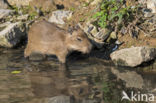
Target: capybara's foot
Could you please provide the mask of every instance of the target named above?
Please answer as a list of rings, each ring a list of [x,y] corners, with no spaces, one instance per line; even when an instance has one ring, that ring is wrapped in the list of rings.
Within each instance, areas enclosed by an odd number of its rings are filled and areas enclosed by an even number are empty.
[[[24,57],[26,58],[30,56],[31,52],[26,48],[24,52]]]
[[[64,55],[59,55],[57,56],[59,61],[63,64],[67,63],[66,62],[66,56]]]

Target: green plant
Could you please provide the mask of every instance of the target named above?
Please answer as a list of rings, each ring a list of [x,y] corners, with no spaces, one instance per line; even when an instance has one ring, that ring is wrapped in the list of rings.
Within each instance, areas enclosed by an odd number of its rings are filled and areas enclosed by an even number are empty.
[[[28,20],[34,20],[35,18],[38,14],[37,12],[31,12],[33,13],[29,13]]]
[[[79,20],[80,22],[84,22],[85,20],[85,19],[81,17]]]
[[[71,10],[69,11],[73,11],[73,13],[76,9],[73,7],[69,9]]]
[[[33,9],[31,6],[23,6],[19,8],[15,6],[14,5],[12,9],[15,11],[16,16],[20,15],[19,11],[20,12],[24,15],[27,14],[29,14],[28,19],[28,20],[32,20],[36,18],[35,17],[39,14],[34,10]],[[40,9],[41,9],[41,8],[40,7]]]
[[[124,1],[122,0],[119,1],[115,0],[103,0],[103,1],[100,6],[100,10],[93,15],[93,18],[97,20],[96,21],[94,24],[102,28],[106,28],[108,26],[113,24],[116,25],[116,24],[119,25],[123,22],[121,21],[124,21],[130,18],[130,14],[132,10],[131,9],[130,7],[123,7],[124,3]]]

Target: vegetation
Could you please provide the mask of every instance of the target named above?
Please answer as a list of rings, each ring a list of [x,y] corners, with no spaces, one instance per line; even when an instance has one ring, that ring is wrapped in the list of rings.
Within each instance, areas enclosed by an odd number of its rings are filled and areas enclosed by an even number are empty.
[[[28,14],[29,16],[28,15],[28,20],[34,20],[35,18],[38,14],[34,9],[33,11],[33,8],[29,6],[26,6],[22,7],[24,6],[20,7],[13,6],[13,10],[14,10],[16,15],[18,16],[19,15],[23,15]]]
[[[124,21],[128,21],[132,20],[132,15],[135,10],[135,8],[127,7],[124,6],[124,2],[125,4],[124,0],[116,1],[118,0],[103,0],[100,6],[100,10],[93,15],[93,19],[94,18],[97,20],[93,23],[97,26],[102,27],[100,28],[105,28],[109,26],[114,26],[112,25],[119,26],[121,29],[122,25],[126,25]]]

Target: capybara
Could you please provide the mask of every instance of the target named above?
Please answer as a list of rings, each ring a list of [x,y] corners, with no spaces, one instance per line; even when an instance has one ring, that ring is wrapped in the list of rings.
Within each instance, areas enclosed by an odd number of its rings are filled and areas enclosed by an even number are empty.
[[[79,51],[83,53],[88,53],[91,51],[92,45],[85,33],[81,30],[78,26],[73,29],[67,30],[65,30],[56,26],[56,24],[48,22],[49,21],[41,20],[43,21],[39,21],[33,24],[32,25],[28,33],[28,43],[25,50],[24,55],[25,57],[29,57],[31,53],[38,53],[50,55],[56,55],[59,60],[61,63],[65,63],[66,61],[66,56],[71,52],[77,50],[75,51]]]

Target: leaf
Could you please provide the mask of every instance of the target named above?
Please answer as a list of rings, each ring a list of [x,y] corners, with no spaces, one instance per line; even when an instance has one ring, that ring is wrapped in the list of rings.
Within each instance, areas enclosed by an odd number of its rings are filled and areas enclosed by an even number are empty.
[[[96,17],[102,16],[103,12],[104,11],[99,11],[101,12],[97,12],[97,13],[93,15],[93,18],[98,18]]]
[[[118,22],[119,25],[122,21],[123,17],[123,16],[124,15],[120,14],[117,16],[119,17]]]
[[[13,71],[10,73],[14,74],[18,74],[22,72],[18,70]]]

